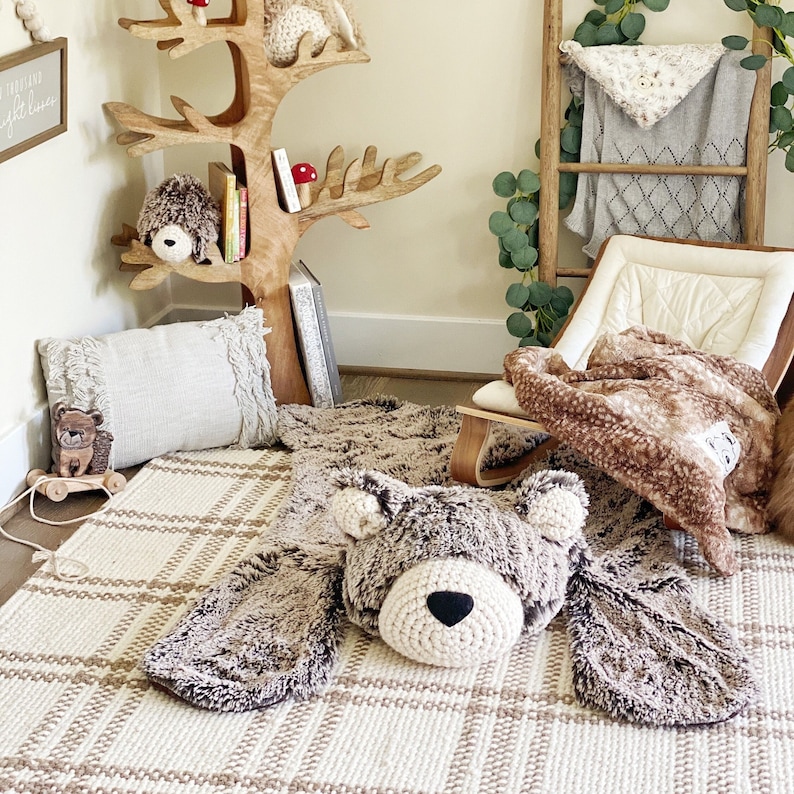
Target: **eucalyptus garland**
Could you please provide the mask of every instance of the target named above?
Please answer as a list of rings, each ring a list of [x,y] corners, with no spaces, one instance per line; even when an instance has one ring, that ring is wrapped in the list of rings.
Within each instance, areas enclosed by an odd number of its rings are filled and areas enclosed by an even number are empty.
[[[498,174],[492,185],[495,195],[508,199],[506,210],[491,213],[488,229],[498,238],[500,267],[517,270],[522,278],[508,287],[504,300],[514,310],[507,319],[508,332],[519,339],[519,346],[533,345],[548,346],[565,321],[574,296],[567,287],[553,287],[537,279],[538,210],[540,195],[540,179],[536,172],[526,169],[516,175],[507,171]],[[785,168],[794,173],[794,55],[786,40],[789,36],[794,38],[794,12],[784,12],[779,6],[779,0],[722,0],[733,12],[746,13],[757,26],[770,28],[772,32],[772,57],[783,57],[791,64],[771,87],[770,136],[769,151],[785,150]],[[576,28],[572,38],[584,47],[607,45],[638,45],[646,25],[644,11],[661,12],[668,8],[670,0],[594,0],[596,6]],[[574,96],[565,111],[565,121],[560,132],[560,161],[575,162],[580,158],[583,112],[582,101]],[[576,194],[577,174],[566,172],[560,174],[558,204],[562,210],[570,204]],[[747,70],[759,70],[770,58],[762,54],[750,54],[739,62]],[[744,50],[751,44],[745,36],[729,35],[721,40],[727,49]],[[539,157],[539,140],[534,148]]]

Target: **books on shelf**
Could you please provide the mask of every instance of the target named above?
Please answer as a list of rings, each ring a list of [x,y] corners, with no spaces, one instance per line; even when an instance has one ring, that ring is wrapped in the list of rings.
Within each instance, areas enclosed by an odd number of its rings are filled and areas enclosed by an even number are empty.
[[[247,253],[248,233],[248,192],[247,187],[238,181],[239,219],[239,250],[240,258],[244,259]]]
[[[293,213],[301,211],[301,205],[285,148],[279,148],[272,151],[273,170],[280,202],[283,210]]]
[[[236,199],[237,180],[234,173],[225,163],[218,161],[213,161],[208,164],[208,180],[210,193],[220,206],[221,216],[221,226],[218,245],[225,262],[234,263],[235,237],[239,235],[234,218]]]
[[[332,407],[342,401],[342,391],[321,284],[303,262],[293,262],[290,271],[289,286],[295,327],[306,378],[313,405],[322,408]]]

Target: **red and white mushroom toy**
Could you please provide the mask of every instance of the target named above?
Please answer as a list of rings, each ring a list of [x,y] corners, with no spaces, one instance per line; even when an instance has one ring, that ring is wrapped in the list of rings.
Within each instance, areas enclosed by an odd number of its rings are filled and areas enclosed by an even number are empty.
[[[312,203],[311,188],[311,183],[316,182],[318,177],[316,169],[311,163],[296,163],[291,170],[292,174],[297,190],[301,208],[306,208]]]
[[[186,0],[192,6],[193,16],[197,23],[206,27],[207,21],[204,9],[209,5],[209,0]]]

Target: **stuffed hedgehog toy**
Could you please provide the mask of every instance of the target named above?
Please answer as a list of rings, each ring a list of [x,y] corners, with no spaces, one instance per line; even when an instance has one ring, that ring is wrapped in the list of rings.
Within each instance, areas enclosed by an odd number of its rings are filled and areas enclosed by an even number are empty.
[[[657,725],[693,725],[721,721],[735,715],[758,694],[746,658],[726,627],[697,607],[688,588],[670,576],[651,583],[624,581],[618,566],[599,565],[588,549],[582,530],[587,512],[587,496],[578,475],[560,470],[527,474],[512,491],[490,492],[464,486],[413,487],[377,471],[340,470],[335,477],[338,489],[329,509],[346,539],[346,547],[284,542],[256,553],[208,591],[168,635],[151,647],[142,666],[152,681],[195,705],[221,711],[242,711],[315,696],[331,684],[344,632],[350,622],[418,663],[454,667],[483,664],[509,651],[520,635],[540,633],[565,606],[575,693],[581,704],[626,720]]]
[[[199,179],[190,174],[180,173],[169,177],[147,193],[138,218],[137,229],[141,241],[150,246],[155,254],[164,261],[178,264],[191,256],[199,264],[207,258],[208,246],[218,240],[221,218],[219,206]]]
[[[298,44],[304,34],[311,33],[313,37],[312,55],[317,55],[322,49],[327,39],[333,35],[339,37],[345,49],[357,50],[363,44],[358,26],[353,16],[349,0],[283,0],[268,0],[265,4],[265,30],[264,45],[269,60],[276,66],[286,66],[294,62],[297,56]]]

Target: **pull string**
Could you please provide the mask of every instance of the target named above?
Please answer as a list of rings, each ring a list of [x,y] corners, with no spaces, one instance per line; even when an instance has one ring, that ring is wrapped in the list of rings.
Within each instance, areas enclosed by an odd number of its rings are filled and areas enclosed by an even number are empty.
[[[47,42],[53,39],[52,33],[45,25],[34,1],[32,0],[16,0],[15,4],[17,16],[22,20],[25,27],[30,33],[34,40],[40,42]],[[2,0],[0,0],[0,8],[2,8]]]
[[[49,563],[54,574],[59,580],[66,582],[75,582],[84,579],[90,572],[89,567],[81,561],[61,556],[56,552],[31,541],[12,536],[0,525],[0,535],[10,541],[24,545],[35,550],[31,561]],[[62,526],[83,521],[92,516],[98,515],[106,511],[110,505],[113,495],[104,485],[99,484],[99,488],[105,492],[109,498],[107,502],[97,510],[82,516],[71,519],[59,521],[48,520],[36,515],[34,507],[34,498],[38,486],[44,483],[53,481],[66,482],[81,482],[74,478],[41,475],[27,490],[5,505],[3,509],[9,508],[29,495],[29,511],[32,518],[38,522],[52,526]]]

